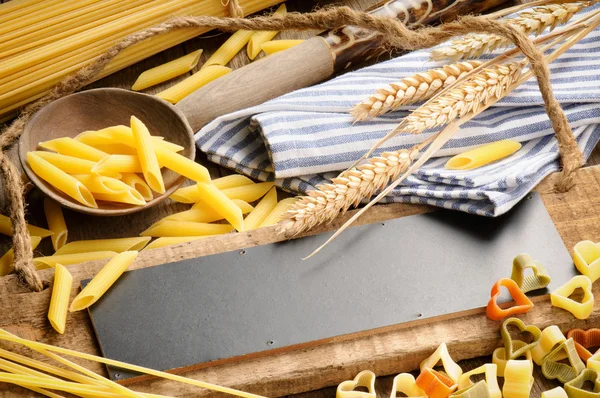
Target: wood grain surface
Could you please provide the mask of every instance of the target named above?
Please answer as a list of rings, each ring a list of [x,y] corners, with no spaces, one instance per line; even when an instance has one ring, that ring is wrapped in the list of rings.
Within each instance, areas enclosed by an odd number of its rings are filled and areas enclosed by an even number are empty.
[[[442,322],[417,323],[348,341],[333,341],[326,345],[266,358],[253,359],[235,364],[227,364],[201,369],[187,375],[276,396],[334,385],[345,378],[353,377],[359,370],[369,368],[381,375],[414,368],[427,350],[431,351],[443,339],[460,358],[470,358],[488,353],[499,343],[498,325],[489,322],[480,311]],[[93,353],[99,353],[87,314],[81,312],[71,315],[65,336],[57,337],[46,320],[49,292],[29,293],[18,285],[12,276],[0,279],[0,326],[21,336]],[[592,167],[578,172],[576,188],[566,194],[550,194],[554,175],[537,187],[569,251],[581,239],[600,240],[600,200],[597,193],[600,189],[600,167]],[[182,204],[164,203],[146,211],[114,219],[93,217],[65,211],[70,241],[90,238],[134,236],[164,215],[189,208]],[[164,258],[157,258],[150,252],[141,255],[137,266],[152,266],[163,262],[247,247],[282,239],[271,228],[249,233],[213,238],[209,241],[193,242],[165,250]],[[228,37],[224,34],[213,32],[191,40],[147,59],[95,83],[89,87],[114,87],[129,88],[141,72],[201,48],[205,50],[199,65]],[[600,322],[600,313],[597,309],[589,320],[573,322],[573,318],[556,309],[551,309],[547,301],[542,299],[526,319],[542,326],[556,321],[565,327],[589,327]],[[362,223],[431,211],[429,207],[401,205],[376,206],[361,219]],[[364,9],[375,4],[378,0],[291,0],[286,2],[290,11],[308,11],[317,5],[346,4],[358,9]],[[34,189],[28,197],[28,218],[33,224],[45,226],[41,193]],[[102,264],[91,262],[71,268],[76,280],[92,276]],[[541,392],[556,385],[536,373],[536,381],[531,397],[539,397]],[[20,388],[0,384],[0,397],[28,396],[26,391]],[[201,154],[196,159],[209,167],[213,177],[228,175],[230,171],[208,162]],[[335,388],[328,388],[300,394],[302,398],[334,397]],[[144,389],[159,387],[177,396],[179,386],[151,381],[143,384]],[[392,377],[378,378],[377,391],[379,396],[389,396]],[[465,371],[491,360],[488,356],[460,362]],[[317,32],[283,32],[279,38],[308,38]],[[187,77],[183,76],[146,90],[150,94],[158,92]],[[234,69],[250,62],[242,51],[230,64]],[[43,254],[51,253],[50,241],[44,240],[38,249]],[[596,149],[587,164],[600,164],[600,150]],[[0,252],[4,252],[10,245],[9,238],[1,237]],[[415,345],[422,350],[410,355],[403,352]],[[41,274],[46,281],[52,280],[51,269]],[[326,228],[335,228],[347,218],[341,218]],[[256,367],[264,370],[257,385]],[[104,368],[96,366],[94,370],[104,373]],[[307,367],[314,371],[305,372]]]

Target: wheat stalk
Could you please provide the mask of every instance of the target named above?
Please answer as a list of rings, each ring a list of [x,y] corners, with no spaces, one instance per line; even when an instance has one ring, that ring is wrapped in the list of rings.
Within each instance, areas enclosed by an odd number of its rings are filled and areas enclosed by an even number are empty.
[[[514,82],[518,80],[521,75],[525,61],[494,65],[484,69],[450,90],[420,107],[405,118],[396,131],[409,132],[415,134],[421,133],[428,129],[444,125],[456,119],[471,113],[477,113],[481,107],[487,107],[489,103],[504,97]]]
[[[518,17],[507,19],[506,21],[528,34],[540,35],[546,28],[554,29],[558,25],[566,23],[578,12],[592,4],[591,1],[574,3],[554,4],[539,7],[520,13]],[[493,34],[468,34],[460,38],[452,41],[449,46],[440,48],[432,51],[431,56],[432,60],[440,60],[449,59],[454,61],[466,58],[476,58],[480,56],[484,53],[493,51],[499,48],[507,47],[512,44],[510,41],[502,36]]]
[[[356,121],[360,121],[382,115],[390,111],[396,110],[398,107],[419,101],[430,99],[444,88],[448,87],[461,77],[481,65],[482,61],[464,61],[437,68],[431,69],[423,73],[418,73],[414,75],[403,79],[398,82],[388,84],[378,89],[375,94],[358,104],[354,106],[350,112]]]
[[[333,179],[332,183],[320,185],[314,190],[308,192],[306,196],[301,196],[288,210],[282,217],[280,224],[281,228],[288,233],[295,235],[309,229],[318,224],[330,221],[353,206],[357,206],[363,198],[368,198],[385,187],[408,169],[422,148],[428,144],[430,139],[409,149],[383,153],[378,156],[368,159],[366,163],[341,173],[338,177]]]

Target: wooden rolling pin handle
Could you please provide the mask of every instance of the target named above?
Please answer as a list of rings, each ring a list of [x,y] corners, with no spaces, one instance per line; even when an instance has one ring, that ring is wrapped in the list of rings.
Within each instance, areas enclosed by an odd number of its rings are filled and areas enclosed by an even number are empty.
[[[208,84],[186,97],[176,105],[185,115],[194,133],[219,116],[260,104],[271,99],[298,89],[310,86],[326,79],[332,75],[334,70],[334,60],[329,47],[322,37],[314,37],[294,47],[272,55],[234,71]]]

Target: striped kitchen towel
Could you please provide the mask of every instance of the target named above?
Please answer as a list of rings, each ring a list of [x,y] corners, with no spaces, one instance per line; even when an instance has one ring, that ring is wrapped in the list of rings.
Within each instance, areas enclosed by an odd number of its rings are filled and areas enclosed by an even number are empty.
[[[348,112],[351,107],[373,93],[377,88],[405,77],[444,64],[429,61],[429,51],[418,51],[343,75],[325,83],[293,92],[260,105],[219,117],[196,133],[197,146],[214,162],[260,180],[275,180],[277,185],[290,192],[304,193],[331,179],[365,153],[374,143],[397,125],[408,113],[408,107],[372,120],[353,124]],[[419,170],[386,198],[387,202],[405,202],[426,204],[488,216],[497,216],[506,212],[528,193],[546,175],[559,169],[557,142],[545,111],[536,81],[533,77],[504,99],[461,127],[459,133]],[[600,31],[598,28],[550,65],[555,95],[563,107],[582,151],[587,159],[600,137]],[[512,139],[523,143],[522,148],[513,156],[478,169],[466,171],[445,170],[443,166],[449,157],[475,147],[503,139]],[[381,149],[386,151],[408,148],[430,136],[432,131],[418,135],[401,135],[387,142]]]

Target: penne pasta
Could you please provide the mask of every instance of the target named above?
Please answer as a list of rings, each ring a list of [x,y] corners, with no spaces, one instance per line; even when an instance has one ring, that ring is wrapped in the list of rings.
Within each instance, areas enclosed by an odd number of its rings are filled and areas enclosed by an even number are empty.
[[[83,205],[94,208],[98,207],[90,191],[79,181],[32,152],[27,152],[27,158],[30,166],[37,176],[46,181],[58,190],[71,197]]]
[[[139,236],[166,237],[201,236],[226,234],[234,229],[230,224],[222,224],[200,223],[192,222],[172,221],[168,221],[165,221],[142,232]]]
[[[232,71],[231,69],[223,66],[213,65],[202,69],[184,80],[174,85],[163,91],[159,92],[156,96],[173,104],[175,104],[193,92],[214,80]]]
[[[11,247],[0,259],[0,277],[7,275],[13,271],[14,257],[14,251]],[[31,242],[32,250],[34,250],[39,244],[42,238],[38,236],[31,236],[30,238]]]
[[[49,198],[44,198],[44,211],[49,230],[53,232],[51,238],[54,250],[58,250],[66,243],[68,232],[61,205]]]
[[[65,266],[90,261],[110,258],[116,255],[117,253],[113,251],[94,251],[96,252],[78,253],[62,255],[57,255],[33,258],[33,263],[38,270],[52,268],[54,268],[57,263],[59,263]]]
[[[262,44],[266,42],[270,41],[280,32],[276,31],[256,31],[250,38],[247,47],[247,51],[248,57],[252,60],[254,60],[262,50]],[[282,15],[287,13],[285,2],[276,10],[274,14]]]
[[[261,49],[268,55],[274,54],[274,53],[286,50],[297,45],[301,44],[305,40],[275,40],[266,42],[261,45]]]
[[[448,160],[445,166],[446,169],[455,170],[469,170],[477,168],[507,157],[511,155],[520,149],[521,145],[519,142],[511,140],[502,140],[490,144],[484,145],[455,156]]]
[[[223,194],[223,192],[210,183],[198,183],[198,189],[202,202],[219,214],[226,220],[238,231],[244,231],[244,221],[241,209],[233,201]]]
[[[254,32],[246,30],[238,30],[231,35],[211,56],[203,65],[202,69],[208,68],[210,66],[225,66],[232,60],[249,41]]]
[[[123,193],[128,191],[132,188],[120,180],[98,175],[92,175],[89,174],[85,175],[73,175],[73,177],[85,185],[93,194],[97,193],[112,194],[116,194]]]
[[[122,125],[117,125],[94,131],[87,131],[82,133],[75,137],[76,140],[91,146],[111,145],[116,144],[125,145],[135,149],[135,141],[130,127]],[[159,146],[171,151],[178,152],[184,149],[182,146],[166,141],[161,136],[152,136],[151,139],[155,146]]]
[[[262,182],[264,183],[259,183],[225,189],[221,190],[228,198],[233,199],[237,199],[245,201],[249,203],[253,202],[259,199],[267,193],[274,185],[272,182]]]
[[[95,193],[94,196],[97,200],[130,204],[137,205],[145,205],[146,203],[144,199],[140,193],[132,188],[129,188],[127,191],[119,193],[113,194]]]
[[[270,226],[277,224],[281,219],[281,217],[298,198],[286,198],[277,203],[275,207],[265,218],[260,224],[259,228]]]
[[[138,255],[138,251],[126,251],[117,255],[111,259],[76,297],[71,304],[70,312],[79,311],[89,307],[97,301],[129,267],[134,261]]]
[[[40,143],[39,144],[40,147],[51,150],[63,155],[71,156],[96,162],[108,155],[108,154],[88,145],[68,137],[63,137]]]
[[[212,181],[213,185],[221,190],[240,186],[253,184],[254,182],[247,177],[239,174],[233,174],[213,180]],[[197,187],[197,183],[186,187],[180,188],[173,193],[170,197],[171,199],[181,203],[195,203],[201,200]]]
[[[10,218],[4,215],[0,215],[0,233],[9,236],[13,236],[13,231],[12,226]],[[39,227],[27,224],[28,233],[32,236],[38,236],[42,238],[50,236],[54,233],[49,230]]]
[[[116,154],[135,155],[137,154],[136,150],[132,147],[123,144],[111,143],[110,144],[96,145],[92,145],[93,147],[102,151],[108,154]]]
[[[188,242],[205,238],[206,238],[212,235],[208,235],[206,236],[193,236],[171,237],[162,237],[155,240],[145,247],[143,250],[147,250],[164,247]]]
[[[146,246],[151,239],[150,237],[129,237],[125,238],[101,239],[76,241],[68,243],[59,250],[55,252],[54,256],[72,254],[88,253],[98,251],[112,251],[118,253],[131,250],[140,251]]]
[[[60,334],[64,334],[71,291],[73,278],[67,269],[58,262],[55,266],[55,273],[49,310],[48,314],[48,318],[53,328]]]
[[[276,207],[277,203],[277,192],[275,187],[272,187],[267,193],[247,216],[244,221],[245,230],[250,230],[257,229],[270,212]]]
[[[165,188],[155,150],[150,134],[147,128],[139,119],[132,115],[131,120],[131,128],[143,174],[145,180],[152,190],[161,194],[165,192]]]
[[[158,222],[166,220],[178,221],[201,222],[210,222],[219,221],[225,218],[218,212],[209,206],[205,206],[169,215]],[[240,208],[242,214],[246,214],[253,210],[253,206],[241,200],[232,200],[233,203]]]
[[[156,157],[160,166],[165,167],[193,181],[209,183],[211,181],[208,169],[200,164],[186,157],[171,151],[165,150],[164,148],[156,147],[155,149]]]
[[[194,69],[198,63],[203,50],[200,49],[184,56],[146,71],[141,74],[130,89],[135,91],[139,91],[169,80],[188,72]]]
[[[44,151],[34,151],[33,153],[60,169],[68,174],[92,174],[92,169],[96,164],[95,162],[70,156],[63,155],[56,153]],[[105,173],[104,175],[114,178],[121,178],[121,173]]]
[[[92,168],[92,173],[104,175],[119,173],[119,174],[130,173],[142,173],[142,167],[137,155],[108,155],[96,163]]]
[[[140,193],[142,197],[145,201],[149,201],[153,199],[153,194],[151,189],[141,177],[136,174],[132,173],[123,173],[121,180],[122,181],[129,186]]]

